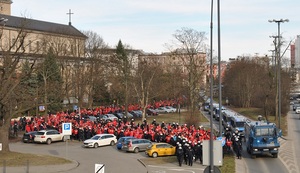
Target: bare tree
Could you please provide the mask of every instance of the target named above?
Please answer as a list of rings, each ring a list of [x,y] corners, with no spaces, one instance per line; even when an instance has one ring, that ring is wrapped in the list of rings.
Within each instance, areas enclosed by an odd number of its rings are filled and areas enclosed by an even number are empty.
[[[188,90],[188,105],[191,111],[191,116],[195,113],[198,103],[200,88],[204,86],[205,82],[206,58],[206,53],[205,55],[206,47],[205,43],[206,39],[206,33],[204,32],[197,31],[193,29],[187,28],[183,28],[176,31],[177,32],[173,35],[177,42],[175,44],[180,47],[175,50],[171,52],[173,52],[172,56],[181,58],[179,62],[184,69],[185,73],[185,78],[184,82],[187,86]]]
[[[21,73],[21,62],[25,52],[25,38],[28,36],[29,32],[24,29],[24,27],[19,28],[21,29],[16,30],[13,34],[14,39],[12,41],[5,32],[9,32],[1,29],[1,39],[2,43],[1,46],[0,69],[0,82],[1,86],[0,91],[0,115],[1,119],[0,126],[0,140],[2,144],[2,150],[0,153],[9,152],[9,143],[8,138],[11,118],[16,117],[20,113],[28,110],[34,107],[27,107],[30,97],[23,97],[24,95],[18,89],[22,78],[31,73],[35,61],[33,61],[26,73]]]
[[[146,116],[146,109],[148,105],[151,98],[155,98],[155,97],[158,92],[154,92],[153,89],[154,81],[159,78],[159,74],[158,73],[161,68],[161,66],[157,63],[159,62],[152,61],[148,61],[145,59],[139,59],[138,67],[136,75],[133,78],[132,83],[135,93],[140,105],[143,112],[142,118],[144,119]],[[159,90],[154,90],[157,91]]]

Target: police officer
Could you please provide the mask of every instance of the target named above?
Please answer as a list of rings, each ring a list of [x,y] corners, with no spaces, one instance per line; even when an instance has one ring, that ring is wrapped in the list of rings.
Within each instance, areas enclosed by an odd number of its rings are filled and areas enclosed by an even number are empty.
[[[181,144],[178,144],[178,149],[177,147],[176,154],[177,158],[180,168],[182,165],[184,152],[182,147]]]
[[[242,153],[242,141],[240,140],[237,141],[237,147],[236,145],[237,149],[236,147],[237,151],[237,158],[240,159],[241,159]]]
[[[184,155],[183,157],[184,159],[185,164],[187,165],[188,161],[188,152],[189,144],[188,143],[184,143],[183,147]]]
[[[188,165],[191,166],[193,165],[193,161],[195,157],[195,155],[194,151],[191,146],[189,146],[187,152],[188,161]]]
[[[193,148],[195,148],[195,160],[196,162],[199,158],[201,165],[202,163],[202,151],[203,153],[202,148],[202,142],[200,141],[198,141],[197,145]]]

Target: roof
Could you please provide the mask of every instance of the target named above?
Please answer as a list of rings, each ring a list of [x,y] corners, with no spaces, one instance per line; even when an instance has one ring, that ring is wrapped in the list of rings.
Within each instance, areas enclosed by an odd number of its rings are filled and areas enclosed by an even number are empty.
[[[250,124],[252,126],[276,126],[276,124],[271,122],[261,121],[251,121],[246,123]]]
[[[86,36],[74,27],[71,25],[66,25],[48,22],[31,19],[24,17],[19,17],[1,14],[0,13],[0,18],[9,19],[5,22],[5,26],[15,28],[23,28],[29,30],[35,31],[46,32],[55,34],[59,34],[72,36],[77,37],[87,38]]]

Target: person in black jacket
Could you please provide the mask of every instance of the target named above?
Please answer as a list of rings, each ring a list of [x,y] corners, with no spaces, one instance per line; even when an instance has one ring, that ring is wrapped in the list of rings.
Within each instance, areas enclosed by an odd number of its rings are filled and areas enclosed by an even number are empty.
[[[179,144],[177,149],[176,152],[177,159],[180,167],[182,166],[184,152],[181,146],[181,144]]]
[[[191,147],[190,145],[187,151],[188,159],[188,165],[191,166],[193,165],[193,161],[195,157],[195,155],[194,151]]]

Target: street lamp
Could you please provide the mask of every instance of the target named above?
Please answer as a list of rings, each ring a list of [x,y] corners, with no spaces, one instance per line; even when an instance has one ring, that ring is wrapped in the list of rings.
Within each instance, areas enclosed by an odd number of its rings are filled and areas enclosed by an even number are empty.
[[[278,76],[277,74],[278,80],[278,91],[277,89],[278,97],[278,126],[280,129],[280,125],[281,121],[280,122],[281,114],[281,55],[280,51],[281,47],[281,43],[280,28],[280,24],[285,22],[289,22],[289,20],[287,19],[280,19],[278,20],[274,19],[272,20],[267,20],[271,23],[277,23],[278,29],[278,40],[277,45],[274,46],[278,48],[277,49],[276,55],[278,62],[278,71],[277,69]]]

